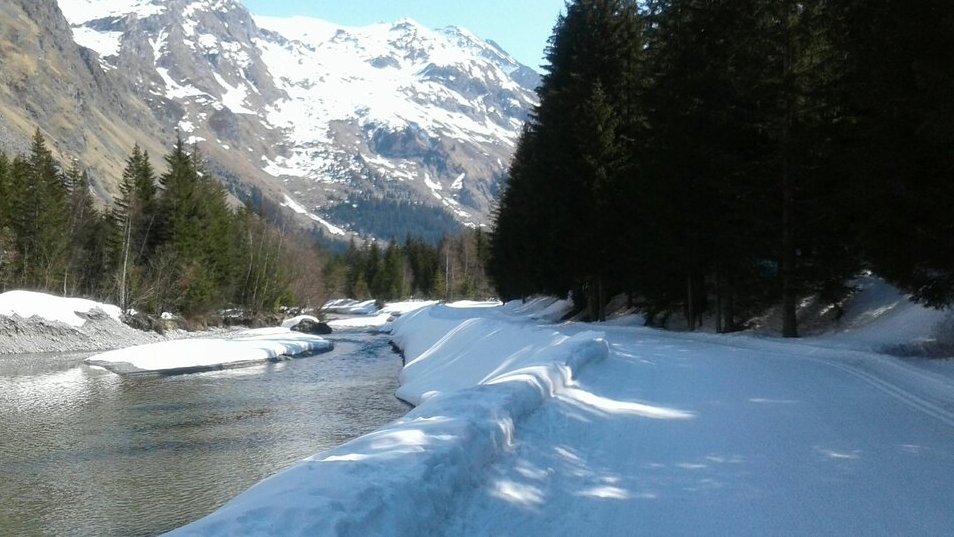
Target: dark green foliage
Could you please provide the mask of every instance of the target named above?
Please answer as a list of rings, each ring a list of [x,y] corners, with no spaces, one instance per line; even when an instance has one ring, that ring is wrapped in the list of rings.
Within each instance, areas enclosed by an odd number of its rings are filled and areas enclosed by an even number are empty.
[[[66,252],[69,244],[69,193],[51,153],[38,129],[28,156],[15,158],[12,169],[12,226],[16,236],[18,256],[17,263],[18,285],[35,286],[47,289],[58,289],[64,281]]]
[[[412,203],[369,197],[365,197],[339,204],[327,210],[328,217],[332,220],[346,226],[350,229],[361,234],[379,237],[398,237],[414,235],[431,244],[437,244],[445,234],[460,232],[460,224],[444,210],[434,207],[428,207]]]
[[[640,131],[639,106],[643,47],[641,22],[634,2],[619,0],[583,0],[569,3],[566,14],[559,19],[547,52],[548,70],[538,91],[540,103],[522,137],[510,169],[510,176],[497,211],[490,265],[491,274],[504,298],[514,298],[537,292],[565,295],[572,291],[578,306],[587,306],[592,318],[601,318],[607,295],[620,289],[619,275],[607,271],[606,255],[624,240],[630,208],[620,203],[619,192],[629,192],[633,176],[628,156]]]
[[[681,310],[690,329],[699,325],[704,313],[713,314],[719,331],[733,330],[769,305],[781,304],[784,336],[797,336],[797,303],[810,294],[836,305],[850,290],[848,283],[866,263],[931,306],[954,302],[954,251],[946,238],[954,227],[954,184],[949,175],[954,166],[954,8],[940,1],[910,6],[888,1],[657,0],[639,4],[607,0],[574,0],[554,30],[538,107],[519,143],[497,211],[488,267],[499,293],[506,299],[535,293],[570,294],[592,319],[600,319],[607,296],[622,291],[654,321]]]
[[[954,243],[950,240],[954,224],[954,185],[952,181],[954,128],[954,4],[938,0],[905,3],[883,0],[860,1],[850,0],[833,4],[829,10],[837,46],[846,59],[843,69],[846,119],[840,133],[845,143],[846,174],[854,178],[855,193],[870,213],[861,223],[864,248],[874,270],[913,295],[915,299],[936,308],[954,303]]]
[[[329,294],[365,300],[370,298],[387,301],[410,297],[449,300],[470,298],[485,299],[495,295],[486,276],[486,265],[489,253],[489,245],[485,234],[479,230],[467,230],[455,235],[445,236],[436,247],[426,241],[409,237],[402,243],[391,240],[384,249],[375,242],[360,249],[353,241],[346,252],[330,259],[324,269]]]
[[[106,218],[96,210],[90,188],[88,173],[80,170],[78,163],[74,162],[66,172],[64,177],[69,194],[68,225],[69,233],[68,237],[69,245],[64,276],[63,291],[65,295],[92,295],[97,293],[101,276],[110,270],[108,242],[101,239],[109,234]]]
[[[180,139],[166,159],[169,168],[161,177],[159,190],[149,156],[135,145],[127,163],[114,207],[100,214],[90,193],[89,178],[77,162],[61,174],[38,132],[29,156],[19,156],[12,161],[0,154],[0,288],[21,287],[98,298],[147,312],[176,311],[191,316],[232,305],[254,310],[273,310],[283,305],[296,304],[318,306],[324,301],[319,254],[303,236],[280,231],[249,210],[233,211],[228,204],[224,188],[204,168],[198,150],[189,151]]]
[[[17,264],[17,253],[15,232],[13,227],[14,191],[12,172],[12,163],[4,152],[0,152],[0,289],[4,288],[11,284],[15,276]]]

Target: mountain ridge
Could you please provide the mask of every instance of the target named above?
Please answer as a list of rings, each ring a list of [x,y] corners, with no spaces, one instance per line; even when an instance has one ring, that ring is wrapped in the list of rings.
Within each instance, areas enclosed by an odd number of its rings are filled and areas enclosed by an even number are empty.
[[[431,30],[410,19],[362,27],[349,27],[309,18],[279,19],[253,15],[236,0],[41,0],[37,2],[1,2],[59,7],[89,71],[103,79],[101,93],[114,89],[114,97],[95,106],[122,119],[119,138],[134,138],[153,153],[168,145],[177,132],[196,145],[233,192],[241,199],[265,198],[331,237],[362,230],[353,224],[346,231],[326,218],[338,205],[358,203],[368,196],[411,206],[441,207],[463,225],[478,226],[489,223],[492,207],[523,123],[537,101],[533,91],[540,75],[520,64],[498,46],[458,26]],[[103,172],[101,195],[116,193],[107,178],[117,170],[115,164]],[[113,161],[122,162],[130,148],[109,148]],[[67,143],[64,154],[81,154]],[[88,119],[81,123],[93,128],[99,122]],[[63,22],[55,39],[64,40]],[[51,132],[54,141],[65,135]],[[148,145],[141,137],[157,140]],[[96,100],[84,94],[79,100]]]

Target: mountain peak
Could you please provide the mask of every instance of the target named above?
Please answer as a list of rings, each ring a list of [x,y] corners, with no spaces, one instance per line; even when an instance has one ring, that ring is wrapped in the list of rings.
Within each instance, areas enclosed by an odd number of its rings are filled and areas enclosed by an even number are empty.
[[[142,18],[165,12],[168,2],[161,0],[58,0],[59,7],[69,22],[74,26],[83,24],[92,21],[110,18],[120,18],[132,15]]]
[[[403,17],[398,19],[391,24],[392,28],[413,28],[428,29],[423,25],[418,22],[414,19],[409,17]]]
[[[284,195],[305,209],[304,216],[333,233],[330,215],[341,213],[335,207],[352,206],[355,199],[387,199],[409,210],[424,205],[440,208],[467,225],[485,225],[523,123],[536,101],[533,73],[495,45],[458,26],[430,30],[411,18],[354,28],[307,17],[285,18],[254,16],[234,0],[58,0],[71,22],[75,41],[98,52],[104,70],[133,80],[141,98],[170,131],[177,129],[236,180],[234,187],[269,192],[278,205],[290,207]]]

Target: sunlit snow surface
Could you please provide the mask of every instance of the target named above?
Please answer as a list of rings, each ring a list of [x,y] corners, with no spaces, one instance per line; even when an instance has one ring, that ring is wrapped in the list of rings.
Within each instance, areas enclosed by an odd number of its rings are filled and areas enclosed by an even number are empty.
[[[333,235],[342,236],[346,235],[346,231],[343,229],[332,224],[326,220],[307,210],[301,205],[287,195],[284,195],[284,201],[281,205],[290,209],[299,214],[304,215],[323,226]]]
[[[527,304],[431,306],[400,316],[392,336],[407,356],[399,396],[418,405],[406,417],[371,434],[312,457],[248,490],[208,517],[173,533],[181,535],[662,535],[946,535],[954,524],[954,370],[867,352],[878,320],[856,325],[849,318],[842,333],[793,342],[764,337],[672,333],[638,327],[636,318],[601,325],[553,324],[532,317],[557,317],[558,302],[542,299]],[[921,312],[916,308],[879,318],[897,328],[894,338],[920,338],[926,327],[902,319]],[[858,300],[857,319],[884,306]]]
[[[260,362],[284,356],[288,357],[331,350],[332,344],[319,336],[292,331],[288,328],[266,328],[246,331],[230,337],[211,337],[168,341],[115,350],[94,355],[86,359],[87,363],[123,373],[163,372],[177,370],[195,370],[240,364]],[[127,363],[132,369],[126,368]]]
[[[94,50],[102,57],[117,55],[120,51],[122,32],[99,31],[86,27],[72,28],[74,40],[78,45]]]
[[[76,327],[83,326],[87,320],[76,313],[88,314],[96,310],[100,310],[119,323],[121,311],[119,307],[89,300],[74,298],[64,298],[42,293],[28,291],[16,290],[0,294],[0,315],[9,317],[16,315],[22,318],[36,317],[50,321],[63,323]]]
[[[76,25],[90,21],[112,17],[121,17],[133,14],[143,18],[166,11],[166,3],[161,0],[59,0],[58,4],[64,15],[70,23]]]
[[[481,99],[468,98],[439,81],[430,79],[428,73],[446,67],[461,69],[469,76],[493,81],[531,104],[536,97],[515,83],[508,75],[520,66],[513,59],[495,50],[502,60],[489,62],[486,44],[463,29],[430,30],[410,20],[364,27],[347,27],[304,17],[280,18],[255,16],[258,26],[292,39],[284,43],[269,39],[257,39],[256,44],[277,85],[289,95],[288,99],[274,103],[266,116],[270,124],[286,128],[292,141],[302,149],[289,159],[270,164],[269,173],[321,179],[325,177],[310,157],[305,159],[305,148],[333,144],[330,125],[337,120],[364,127],[399,130],[409,126],[422,129],[431,136],[443,136],[474,143],[514,147],[521,122],[478,120],[473,117],[493,117],[501,111],[492,111]],[[378,167],[385,176],[415,180],[416,174],[406,175],[391,162],[369,158],[367,162]],[[452,198],[438,195],[434,195],[456,212]]]

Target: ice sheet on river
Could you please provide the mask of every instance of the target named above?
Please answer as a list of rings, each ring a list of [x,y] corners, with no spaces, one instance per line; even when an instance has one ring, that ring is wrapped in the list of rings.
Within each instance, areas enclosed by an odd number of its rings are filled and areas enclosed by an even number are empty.
[[[129,375],[183,373],[241,367],[269,361],[275,361],[297,356],[314,354],[331,350],[333,346],[331,342],[318,336],[292,331],[286,328],[265,328],[242,332],[230,337],[202,338],[160,342],[111,351],[95,355],[85,359],[88,364],[103,367],[118,374]]]

